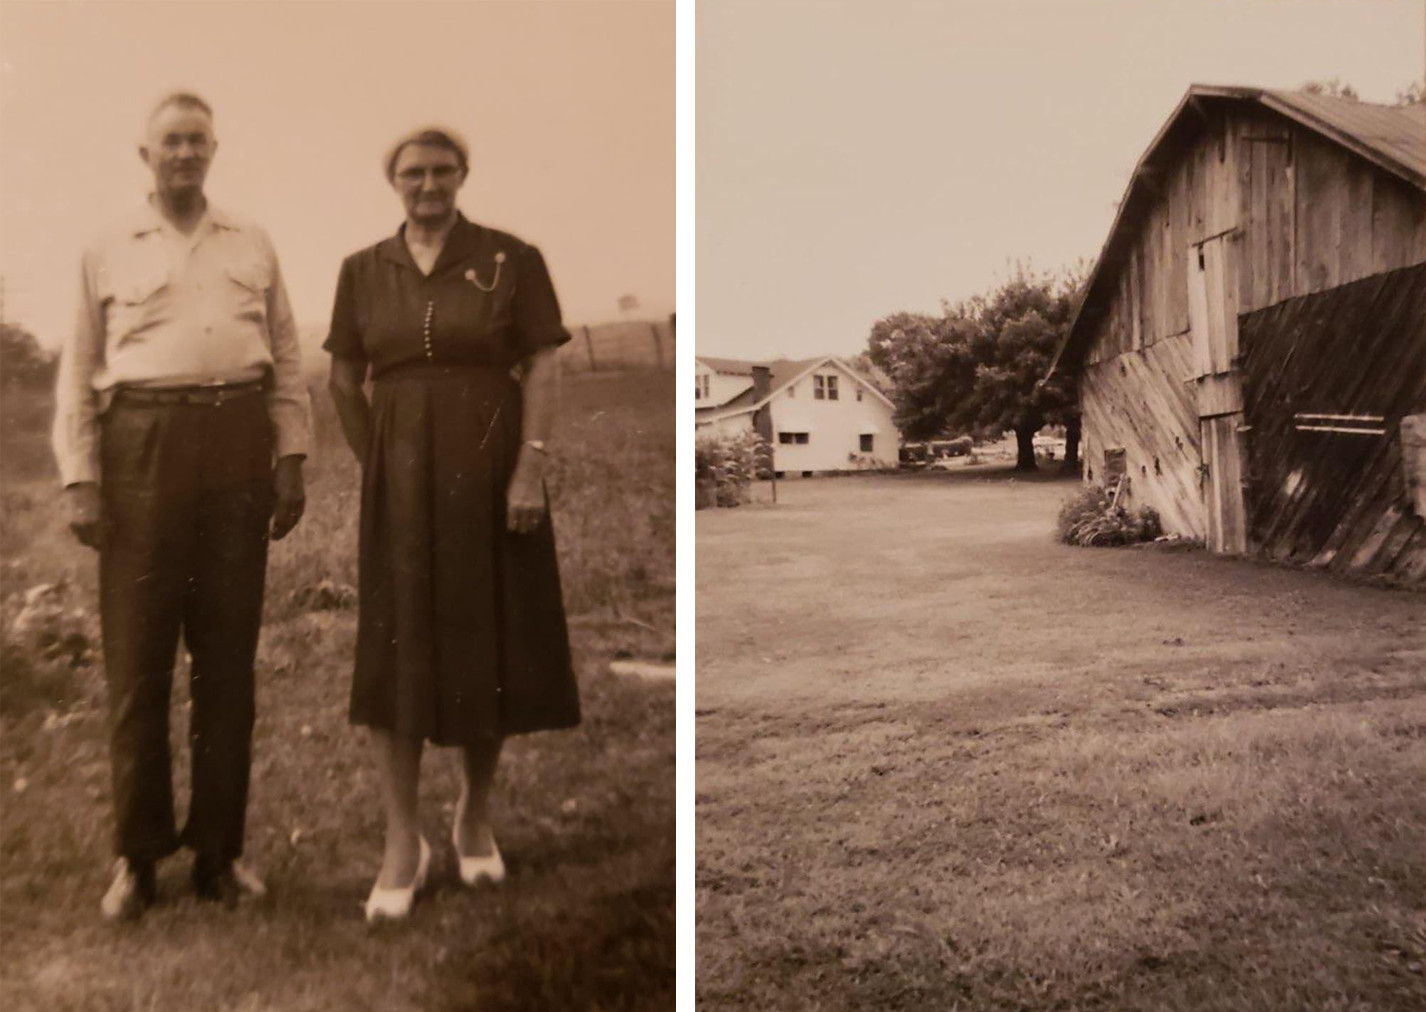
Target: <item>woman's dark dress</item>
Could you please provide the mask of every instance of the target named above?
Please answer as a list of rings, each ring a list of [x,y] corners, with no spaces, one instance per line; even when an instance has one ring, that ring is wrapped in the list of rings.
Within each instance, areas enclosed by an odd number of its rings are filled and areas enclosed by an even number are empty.
[[[521,387],[510,371],[533,352],[569,340],[540,251],[510,235],[459,218],[429,277],[416,268],[401,233],[348,257],[342,265],[329,337],[323,346],[336,357],[368,363],[374,378],[371,439],[363,478],[359,557],[360,615],[350,721],[446,745],[578,724],[579,707],[549,516],[533,534],[511,534],[506,529],[506,489],[521,446]]]

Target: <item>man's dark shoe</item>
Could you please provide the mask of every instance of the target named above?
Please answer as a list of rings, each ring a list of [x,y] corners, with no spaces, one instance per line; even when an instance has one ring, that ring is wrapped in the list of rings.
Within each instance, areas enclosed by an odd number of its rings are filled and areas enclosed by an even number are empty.
[[[153,905],[157,897],[155,867],[153,862],[119,857],[115,865],[115,876],[101,903],[101,912],[106,919],[113,921],[132,921],[138,919],[149,906]]]
[[[202,900],[220,902],[226,909],[235,909],[243,895],[260,896],[266,895],[266,887],[257,874],[241,862],[220,860],[200,855],[195,860],[193,868],[193,884],[196,895]]]

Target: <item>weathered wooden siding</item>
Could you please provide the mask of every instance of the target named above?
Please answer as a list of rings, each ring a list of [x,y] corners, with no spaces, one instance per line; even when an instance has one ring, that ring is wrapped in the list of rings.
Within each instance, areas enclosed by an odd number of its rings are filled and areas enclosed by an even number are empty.
[[[1098,473],[1106,447],[1126,448],[1135,497],[1156,506],[1170,531],[1203,538],[1207,523],[1198,416],[1194,402],[1192,349],[1189,342],[1188,261],[1193,244],[1232,228],[1238,309],[1246,313],[1426,259],[1426,194],[1271,110],[1246,104],[1208,101],[1187,113],[1163,150],[1177,152],[1145,175],[1147,199],[1124,223],[1127,242],[1106,267],[1116,273],[1107,306],[1092,327],[1080,380],[1086,477]]]
[[[1179,335],[1138,351],[1127,352],[1110,361],[1086,367],[1082,375],[1083,406],[1082,455],[1089,480],[1101,480],[1105,449],[1121,447],[1126,451],[1130,504],[1148,503],[1160,513],[1166,529],[1201,539],[1207,532],[1200,464],[1199,427],[1192,382],[1192,348],[1188,335]]]
[[[1271,556],[1342,570],[1390,574],[1411,582],[1426,582],[1426,521],[1414,509],[1402,462],[1401,418],[1426,410],[1426,263],[1355,281],[1322,293],[1297,298],[1240,317],[1240,339],[1244,357],[1245,419],[1249,427],[1248,508],[1253,541]],[[1358,431],[1319,431],[1336,427]]]
[[[1146,176],[1152,196],[1136,223],[1128,251],[1121,255],[1115,292],[1083,358],[1087,365],[1189,330],[1185,261],[1191,244],[1229,229],[1238,229],[1239,307],[1245,312],[1426,259],[1426,197],[1418,189],[1278,114],[1262,108],[1207,106],[1200,129],[1185,132],[1177,159]]]

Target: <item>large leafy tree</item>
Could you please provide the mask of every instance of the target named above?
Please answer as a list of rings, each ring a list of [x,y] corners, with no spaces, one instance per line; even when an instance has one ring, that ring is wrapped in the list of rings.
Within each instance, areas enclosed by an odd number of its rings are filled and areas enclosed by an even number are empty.
[[[1047,423],[1067,426],[1067,466],[1077,467],[1079,422],[1076,392],[1072,378],[1059,376],[1047,382],[1043,378],[1069,323],[1079,280],[1078,272],[1062,276],[1038,275],[1020,265],[1009,280],[989,293],[943,307],[941,317],[900,313],[876,322],[869,340],[868,355],[893,379],[898,424],[910,439],[926,439],[972,431],[1017,433],[1017,470],[1036,470],[1032,437]]]

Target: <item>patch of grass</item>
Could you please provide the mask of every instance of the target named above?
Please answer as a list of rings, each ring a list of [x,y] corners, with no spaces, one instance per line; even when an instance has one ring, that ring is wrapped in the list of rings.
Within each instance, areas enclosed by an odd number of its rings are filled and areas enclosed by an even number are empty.
[[[1050,540],[1058,494],[1054,486],[917,477],[789,486],[778,511],[700,514],[696,945],[699,1008],[1250,1012],[1305,1009],[1402,1010],[1426,1007],[1426,801],[1418,782],[1426,761],[1426,659],[1420,640],[1420,599],[1244,563],[1181,554],[1076,552]]]
[[[272,547],[259,658],[258,712],[246,854],[265,875],[273,896],[228,915],[192,899],[185,856],[160,865],[161,904],[136,925],[119,930],[100,921],[97,906],[110,874],[110,805],[104,684],[98,660],[63,670],[7,642],[5,692],[23,692],[0,707],[0,989],[6,1009],[257,1012],[328,1012],[332,1009],[444,1010],[527,1008],[529,995],[545,996],[549,1008],[649,1009],[670,1007],[673,984],[674,688],[609,675],[615,655],[672,656],[673,631],[673,376],[653,372],[566,377],[553,498],[585,722],[575,731],[517,737],[508,743],[496,785],[495,826],[511,875],[498,889],[466,890],[457,882],[448,833],[458,784],[453,755],[430,749],[422,771],[422,829],[436,851],[433,882],[408,923],[367,930],[360,908],[380,862],[382,831],[373,767],[365,738],[345,720],[356,616],[339,589],[356,586],[356,472],[322,390],[315,390],[317,449],[308,465],[308,513],[290,538]],[[35,449],[32,470],[5,462],[4,595],[0,610],[8,636],[20,593],[37,583],[66,581],[65,609],[95,607],[95,562],[64,530],[44,452]],[[187,795],[187,667],[179,663],[170,718],[180,819]],[[41,447],[46,435],[32,428],[26,438]],[[29,672],[11,684],[11,662]]]

